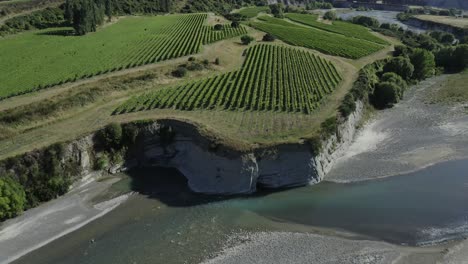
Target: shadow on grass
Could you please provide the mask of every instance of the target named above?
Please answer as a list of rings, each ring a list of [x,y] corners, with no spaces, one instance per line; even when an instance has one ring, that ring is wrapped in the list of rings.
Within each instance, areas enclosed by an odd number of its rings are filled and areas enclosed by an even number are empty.
[[[37,35],[42,35],[59,36],[76,36],[74,30],[72,29],[56,29],[58,30],[53,30],[41,32],[37,33]]]
[[[251,199],[268,195],[272,193],[286,190],[288,189],[266,190],[260,190],[254,194],[234,195],[209,195],[192,192],[188,186],[188,182],[184,175],[174,168],[150,167],[133,169],[126,173],[130,178],[130,186],[131,190],[152,199],[156,199],[169,206],[176,207],[187,207],[216,202],[237,198],[238,199]]]

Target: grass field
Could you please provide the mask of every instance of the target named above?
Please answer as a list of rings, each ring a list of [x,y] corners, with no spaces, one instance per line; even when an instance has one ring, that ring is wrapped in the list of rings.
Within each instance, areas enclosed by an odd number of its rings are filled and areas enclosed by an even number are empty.
[[[457,27],[462,28],[468,29],[468,18],[458,18],[450,16],[446,16],[426,15],[417,15],[416,18],[423,20],[430,21]]]
[[[251,18],[256,17],[259,13],[263,12],[267,12],[269,9],[269,7],[265,6],[261,7],[247,7],[242,9],[237,12],[238,13],[247,17],[247,18]]]
[[[282,46],[261,44],[247,50],[246,60],[241,70],[221,75],[198,82],[193,82],[174,88],[163,89],[131,99],[116,110],[115,113],[123,113],[160,108],[187,110],[202,109],[245,110],[276,111],[311,113],[318,108],[322,99],[333,91],[341,79],[335,67],[332,63],[305,51]]]
[[[466,85],[468,82],[468,70],[465,70],[464,72],[454,75],[447,79],[445,83],[438,89],[434,92],[428,95],[428,101],[432,103],[442,103],[440,102],[447,103],[468,103],[468,89]],[[468,110],[468,104],[464,107]]]
[[[288,44],[314,49],[327,54],[339,56],[347,58],[356,59],[367,56],[384,48],[386,46],[377,43],[343,35],[307,26],[297,25],[282,19],[275,18],[268,16],[259,17],[260,22],[250,22],[250,25],[258,29],[269,33],[277,37]]]
[[[197,53],[201,50],[202,45],[246,33],[246,27],[232,28],[226,24],[223,30],[217,31],[211,26],[206,25],[207,14],[192,14],[188,15],[172,15],[149,17],[131,17],[125,18],[96,32],[83,36],[63,36],[69,29],[65,28],[55,29],[25,33],[0,40],[0,49],[2,53],[0,63],[0,99],[37,90],[64,83],[101,74],[125,69]]]
[[[365,40],[384,45],[388,44],[386,41],[374,35],[365,27],[348,22],[338,21],[333,21],[332,24],[328,24],[317,21],[318,15],[303,14],[293,13],[289,13],[285,15],[289,19],[296,22],[316,28],[331,32],[340,34],[349,37]]]

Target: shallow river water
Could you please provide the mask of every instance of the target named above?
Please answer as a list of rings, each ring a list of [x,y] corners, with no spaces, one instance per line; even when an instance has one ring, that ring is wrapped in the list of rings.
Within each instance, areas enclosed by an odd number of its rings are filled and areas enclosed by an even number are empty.
[[[261,193],[253,197],[238,197],[229,199],[206,197],[192,194],[186,189],[178,192],[177,187],[184,184],[183,176],[172,170],[155,169],[136,172],[137,185],[159,184],[154,188],[145,188],[142,195],[134,195],[132,199],[109,214],[87,226],[56,241],[20,259],[17,263],[192,263],[200,261],[220,249],[230,234],[243,231],[301,231],[308,232],[307,227],[320,227],[351,232],[369,239],[387,241],[398,244],[427,244],[461,237],[468,234],[468,159],[442,163],[411,174],[357,183],[335,183],[325,182],[318,185],[269,193]]]

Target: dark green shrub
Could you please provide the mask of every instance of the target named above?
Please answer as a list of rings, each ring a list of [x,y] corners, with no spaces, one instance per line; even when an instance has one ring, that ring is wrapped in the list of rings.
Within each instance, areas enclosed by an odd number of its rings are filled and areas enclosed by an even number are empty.
[[[276,37],[269,33],[268,33],[264,35],[262,39],[264,41],[270,42],[275,40],[276,38]]]
[[[352,93],[348,93],[343,100],[339,107],[339,111],[343,117],[347,118],[351,113],[355,111],[356,107],[355,99]]]
[[[435,59],[434,55],[430,51],[422,49],[414,49],[414,50],[410,57],[411,62],[414,66],[415,71],[414,69],[413,77],[414,79],[421,80],[425,79],[434,75],[435,67]]]
[[[337,125],[337,120],[335,116],[334,116],[325,120],[321,125],[321,134],[324,139],[326,139],[333,135],[335,135],[337,131],[338,123]]]
[[[100,153],[96,158],[95,160],[94,167],[95,170],[103,170],[107,168],[108,167],[110,163],[108,155],[105,153]]]
[[[187,72],[187,68],[183,67],[178,67],[177,69],[172,72],[172,74],[174,77],[181,78],[186,76]]]
[[[323,18],[327,20],[331,20],[332,21],[337,19],[337,15],[335,11],[328,11],[324,14]]]
[[[383,82],[376,85],[373,96],[373,102],[374,106],[381,109],[389,107],[391,107],[399,101],[400,89],[395,83],[389,82]]]
[[[194,62],[190,64],[186,67],[188,69],[186,70],[193,71],[200,71],[204,69],[204,66],[198,63]]]
[[[406,80],[410,80],[412,76],[414,71],[414,67],[411,62],[410,59],[405,57],[399,56],[400,57],[393,58],[384,65],[383,70],[385,72],[393,72],[397,74]]]
[[[251,36],[247,35],[243,35],[241,38],[241,40],[242,44],[247,45],[249,45],[253,40],[254,42],[254,38]]]
[[[407,84],[405,80],[403,80],[403,78],[397,74],[392,72],[388,72],[384,74],[383,74],[381,78],[381,82],[390,82],[395,84],[400,88],[399,91],[398,97],[399,99],[403,98],[404,91],[407,89]]]
[[[111,123],[97,133],[97,135],[99,142],[104,148],[105,149],[109,150],[110,149],[120,149],[122,142],[122,127],[120,124],[116,123]]]
[[[26,195],[23,187],[9,176],[5,175],[0,175],[0,221],[17,216],[19,214],[25,209],[26,205]]]

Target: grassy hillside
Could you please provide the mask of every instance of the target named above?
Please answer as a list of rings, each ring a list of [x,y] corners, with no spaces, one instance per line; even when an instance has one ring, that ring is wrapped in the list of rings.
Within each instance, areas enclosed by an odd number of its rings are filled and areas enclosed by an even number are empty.
[[[262,12],[266,12],[269,10],[270,10],[268,6],[264,6],[260,7],[247,7],[242,9],[235,13],[238,13],[248,18],[252,18],[257,16],[258,14]]]
[[[132,99],[116,110],[117,113],[122,113],[159,108],[172,108],[184,110],[205,109],[280,111],[311,113],[318,107],[323,97],[332,92],[341,79],[333,64],[307,52],[275,45],[257,45],[247,50],[246,61],[241,70],[201,81],[189,83],[185,85],[161,90]]]
[[[311,27],[294,24],[282,19],[275,18],[268,16],[261,16],[259,22],[252,22],[249,24],[258,29],[267,32],[275,36],[289,44],[318,50],[324,53],[348,58],[357,59],[369,55],[382,49],[384,45],[379,44],[372,42],[327,31]]]
[[[132,17],[126,18],[95,33],[84,36],[63,36],[69,29],[61,28],[23,34],[8,38],[0,41],[0,48],[2,55],[0,62],[0,98],[3,98],[40,89],[59,84],[108,72],[131,68],[137,66],[192,54],[199,52],[202,44],[210,43],[224,38],[236,36],[246,32],[244,27],[234,28],[227,26],[222,30],[216,31],[210,26],[205,25],[207,14],[196,14],[192,15],[178,15],[147,17]]]

